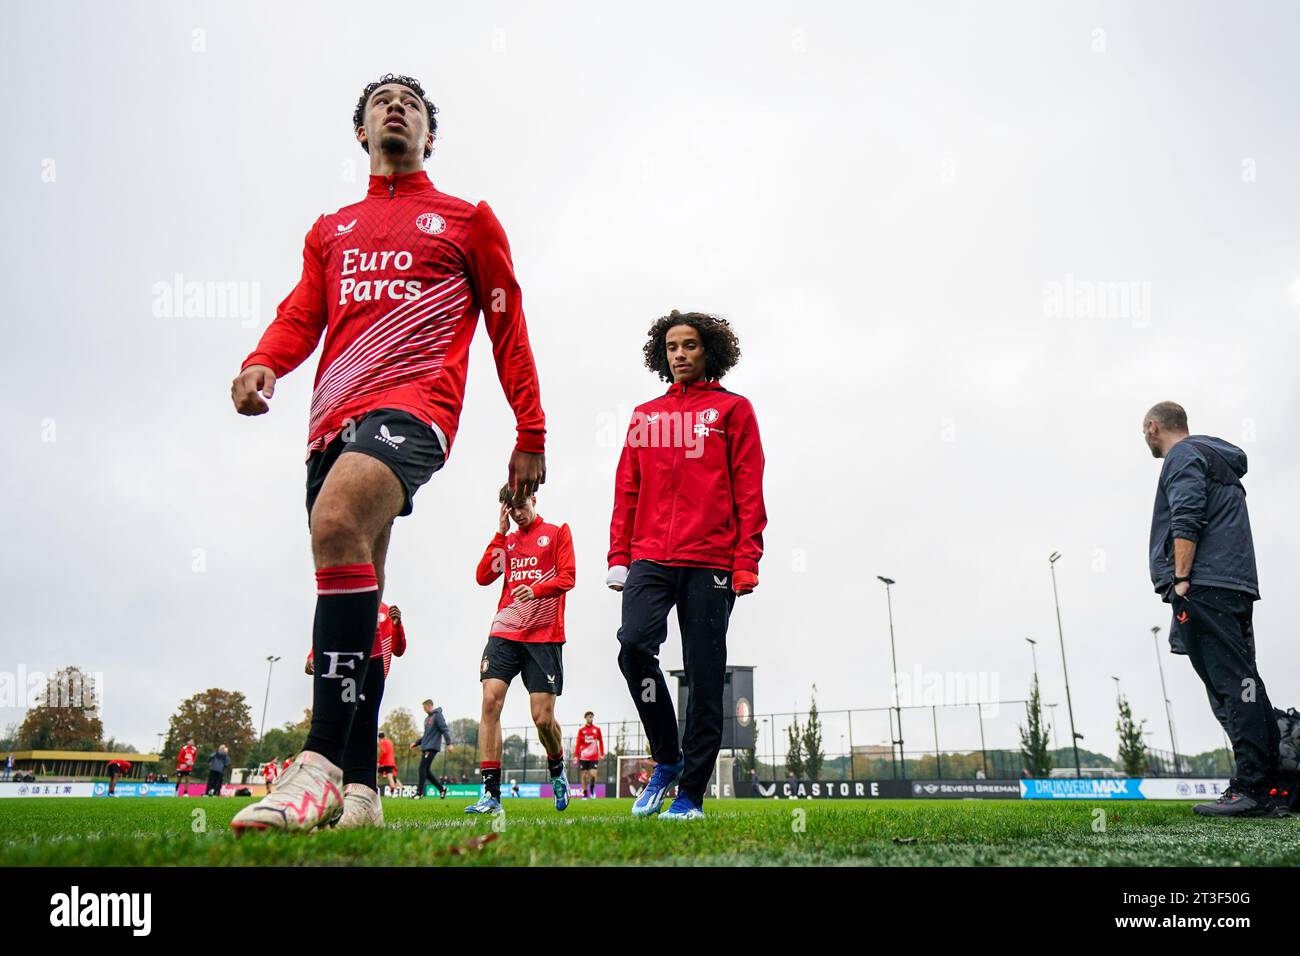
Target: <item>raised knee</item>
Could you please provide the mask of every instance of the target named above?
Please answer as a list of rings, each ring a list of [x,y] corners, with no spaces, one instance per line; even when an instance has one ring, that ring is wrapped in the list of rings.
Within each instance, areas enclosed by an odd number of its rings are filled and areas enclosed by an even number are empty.
[[[312,516],[311,528],[313,551],[318,557],[330,559],[364,550],[365,546],[364,538],[351,515],[341,509],[327,507],[315,509]]]

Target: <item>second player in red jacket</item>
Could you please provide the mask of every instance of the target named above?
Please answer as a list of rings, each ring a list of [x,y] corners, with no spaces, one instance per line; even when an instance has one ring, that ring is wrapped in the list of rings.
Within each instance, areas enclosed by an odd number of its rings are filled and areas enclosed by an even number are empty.
[[[702,818],[704,795],[722,739],[727,627],[736,596],[756,589],[766,517],[762,488],[764,457],[755,416],[749,401],[718,384],[739,358],[739,343],[728,322],[714,315],[674,312],[654,322],[643,350],[645,365],[671,384],[667,393],[635,409],[617,471],[610,537],[608,586],[622,592],[619,664],[645,728],[657,769],[633,807],[633,816],[658,814],[671,787],[678,785],[678,794],[665,819]],[[667,616],[675,605],[679,621],[689,701],[681,738],[672,698],[658,662],[659,650],[667,636]]]
[[[466,809],[471,813],[500,813],[501,757],[502,742],[500,717],[509,683],[519,674],[529,695],[531,714],[546,753],[556,808],[562,811],[568,804],[568,786],[564,763],[561,728],[555,718],[555,700],[563,691],[564,598],[575,582],[575,560],[569,525],[550,523],[535,512],[536,496],[526,499],[522,505],[510,505],[508,487],[499,491],[498,531],[491,539],[475,571],[478,585],[487,586],[504,576],[500,598],[480,663],[482,706],[479,736],[484,794],[479,802]],[[508,531],[511,520],[517,526],[514,532]]]

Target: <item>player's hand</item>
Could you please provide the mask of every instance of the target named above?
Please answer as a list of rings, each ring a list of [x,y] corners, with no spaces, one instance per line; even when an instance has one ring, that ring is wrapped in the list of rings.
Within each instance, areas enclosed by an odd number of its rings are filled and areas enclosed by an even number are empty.
[[[272,369],[263,365],[251,365],[238,374],[232,382],[231,395],[236,410],[239,414],[251,416],[263,414],[270,410],[267,400],[273,397],[276,379],[276,375]]]
[[[617,592],[621,592],[625,585],[628,573],[628,567],[620,565],[614,565],[609,568],[605,583],[611,589]]]
[[[395,625],[401,625],[401,613],[399,608],[394,605],[390,605],[389,608],[388,615],[391,622]]]
[[[416,743],[412,743],[409,748],[410,749],[416,749],[418,746],[418,742]]]
[[[1190,589],[1190,582],[1184,581],[1175,585],[1174,589],[1174,593],[1181,597],[1185,597]]]
[[[501,503],[499,513],[499,531],[503,536],[509,533],[509,509],[507,503]]]
[[[545,482],[546,476],[545,454],[535,454],[515,449],[512,453],[509,463],[508,486],[512,489],[514,498],[506,504],[518,507],[537,492],[539,486]]]
[[[534,599],[535,595],[531,587],[527,585],[519,585],[511,592],[512,596],[515,600],[527,602]]]
[[[759,581],[757,574],[747,571],[734,571],[732,579],[733,589],[737,595],[745,595],[750,593],[757,588]]]
[[[314,676],[314,655],[309,655],[306,660],[305,667],[305,673],[309,676]]]

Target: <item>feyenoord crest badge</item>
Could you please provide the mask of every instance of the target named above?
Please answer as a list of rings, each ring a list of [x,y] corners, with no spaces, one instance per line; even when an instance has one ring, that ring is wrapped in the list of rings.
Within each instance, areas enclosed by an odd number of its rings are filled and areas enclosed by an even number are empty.
[[[427,234],[435,235],[441,233],[445,230],[446,226],[445,220],[439,214],[428,212],[417,217],[416,224],[419,229]]]

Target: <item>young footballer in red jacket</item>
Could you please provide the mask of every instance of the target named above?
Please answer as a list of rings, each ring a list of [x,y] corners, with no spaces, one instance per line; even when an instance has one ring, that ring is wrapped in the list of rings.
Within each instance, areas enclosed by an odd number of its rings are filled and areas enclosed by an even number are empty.
[[[263,765],[262,770],[268,794],[272,792],[275,784],[280,775],[280,769],[279,758],[277,757]]]
[[[580,727],[575,736],[573,749],[580,769],[584,800],[595,796],[595,784],[599,762],[605,754],[602,732],[594,723],[594,713],[588,710],[584,715],[584,724]]]
[[[343,756],[343,783],[344,809],[335,826],[342,829],[385,825],[382,806],[378,790],[377,757],[379,714],[392,657],[403,655],[408,645],[400,608],[381,603],[373,642],[370,651],[371,665],[367,669],[352,727]],[[314,671],[314,648],[308,655],[305,670],[311,676]]]
[[[739,341],[725,319],[699,313],[673,313],[654,322],[643,350],[646,366],[671,384],[667,392],[635,409],[617,470],[607,585],[622,592],[619,663],[647,734],[657,768],[632,810],[635,817],[657,814],[669,789],[677,784],[678,794],[664,819],[701,818],[704,795],[722,739],[727,624],[736,597],[756,589],[766,517],[762,488],[764,458],[755,415],[749,401],[718,384],[740,357]],[[682,740],[670,692],[659,665],[658,652],[667,635],[667,615],[675,605],[680,626],[689,699]]]
[[[412,511],[414,493],[445,463],[456,434],[464,394],[470,345],[481,313],[491,340],[498,376],[516,418],[517,438],[507,469],[513,503],[521,503],[545,480],[544,415],[518,287],[504,231],[487,203],[474,204],[436,190],[422,167],[434,148],[437,111],[415,79],[390,74],[364,88],[351,121],[357,140],[369,155],[371,176],[364,199],[317,219],[306,235],[301,278],[232,383],[232,401],[241,415],[265,414],[278,379],[290,373],[320,345],[307,438],[307,504],[317,586],[313,647],[319,663],[313,678],[312,725],[303,751],[281,780],[275,794],[245,808],[232,821],[232,829],[308,830],[338,816],[343,808],[343,764],[357,703],[344,687],[365,682],[392,521]]]
[[[178,752],[176,772],[177,780],[177,795],[186,796],[185,792],[197,758],[197,750],[193,738],[189,738]]]
[[[555,698],[562,693],[565,595],[575,584],[575,559],[569,526],[550,523],[535,512],[535,495],[516,505],[509,504],[509,488],[503,487],[499,494],[499,527],[475,570],[478,584],[486,587],[504,575],[500,599],[480,664],[482,703],[479,737],[484,792],[478,802],[466,808],[467,813],[500,813],[501,759],[502,742],[500,717],[509,683],[518,674],[530,696],[531,715],[546,753],[556,810],[565,810],[569,800],[560,726],[555,718]],[[511,520],[517,531],[508,532]]]

